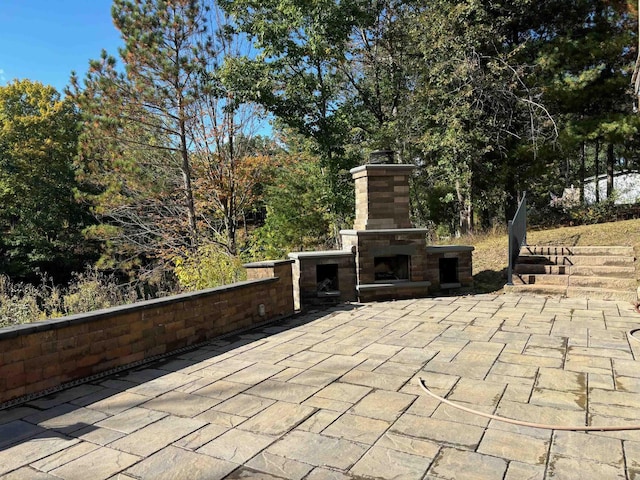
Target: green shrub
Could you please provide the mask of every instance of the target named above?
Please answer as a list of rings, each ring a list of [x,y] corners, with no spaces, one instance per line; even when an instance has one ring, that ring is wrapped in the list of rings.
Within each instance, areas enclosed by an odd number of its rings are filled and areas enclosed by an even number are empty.
[[[173,260],[175,265],[174,272],[182,289],[187,290],[199,290],[229,284],[246,279],[246,273],[239,258],[229,254],[219,245],[211,243],[199,247],[196,252],[188,253],[181,257],[177,257]]]

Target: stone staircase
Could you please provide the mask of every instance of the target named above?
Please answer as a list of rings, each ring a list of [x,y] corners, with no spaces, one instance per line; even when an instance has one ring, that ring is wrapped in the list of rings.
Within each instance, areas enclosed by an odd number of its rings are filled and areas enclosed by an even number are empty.
[[[521,250],[513,273],[513,285],[505,285],[505,292],[545,295],[559,295],[569,297],[583,297],[614,300],[630,301],[634,302],[638,299],[634,252],[631,246],[578,246],[574,247],[558,246],[523,246]]]

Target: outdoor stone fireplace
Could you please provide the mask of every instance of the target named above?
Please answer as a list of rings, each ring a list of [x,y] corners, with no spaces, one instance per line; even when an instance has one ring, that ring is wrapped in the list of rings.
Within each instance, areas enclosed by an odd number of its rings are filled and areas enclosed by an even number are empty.
[[[426,297],[432,292],[471,286],[471,247],[464,246],[428,247],[426,243],[427,229],[413,228],[410,220],[409,201],[409,180],[414,165],[388,163],[393,161],[393,153],[386,152],[373,152],[371,163],[352,169],[351,173],[355,183],[356,209],[353,229],[341,231],[343,251],[297,252],[288,255],[294,260],[293,269],[295,308],[357,300],[361,302],[396,299]]]
[[[351,248],[355,255],[357,296],[360,301],[369,301],[396,298],[407,298],[427,296],[430,283],[425,276],[426,266],[426,229],[412,228],[409,212],[409,178],[415,166],[400,164],[382,164],[366,164],[350,170],[355,182],[356,200],[356,216],[353,230],[341,230],[343,249]]]

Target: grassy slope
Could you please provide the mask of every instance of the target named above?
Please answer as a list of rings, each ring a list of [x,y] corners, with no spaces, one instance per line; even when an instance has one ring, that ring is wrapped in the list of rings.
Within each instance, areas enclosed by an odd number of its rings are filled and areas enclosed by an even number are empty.
[[[527,234],[527,244],[532,245],[555,245],[578,246],[618,245],[633,246],[637,259],[640,255],[640,219],[635,219],[616,222],[541,230],[529,230]],[[504,231],[487,234],[466,236],[446,243],[472,245],[476,248],[473,253],[473,269],[476,291],[481,292],[489,292],[501,289],[506,280],[507,248],[508,242],[507,235]]]

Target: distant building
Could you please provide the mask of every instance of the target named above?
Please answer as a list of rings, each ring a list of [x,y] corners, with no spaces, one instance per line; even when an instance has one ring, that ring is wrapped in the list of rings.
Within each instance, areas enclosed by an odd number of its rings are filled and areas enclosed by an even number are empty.
[[[614,192],[615,204],[621,205],[624,204],[634,204],[640,201],[640,173],[636,172],[619,172],[614,174]],[[584,193],[584,203],[588,205],[596,203],[596,177],[585,178]],[[599,197],[601,201],[607,199],[607,174],[599,175],[597,183],[599,191]]]

